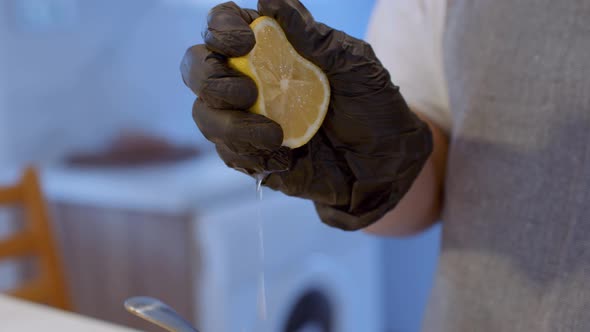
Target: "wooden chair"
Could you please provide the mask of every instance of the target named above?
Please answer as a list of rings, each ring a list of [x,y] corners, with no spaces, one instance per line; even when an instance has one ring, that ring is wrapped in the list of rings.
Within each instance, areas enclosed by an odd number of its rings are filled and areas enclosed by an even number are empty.
[[[15,289],[8,290],[7,294],[26,300],[45,304],[65,310],[71,310],[71,306],[65,283],[62,266],[52,234],[48,213],[41,189],[36,171],[32,168],[27,168],[18,184],[8,187],[0,187],[0,206],[6,205],[22,207],[24,212],[24,224],[21,230],[6,238],[0,238],[0,260],[15,258],[19,259],[29,257],[36,258],[37,272],[35,276]]]

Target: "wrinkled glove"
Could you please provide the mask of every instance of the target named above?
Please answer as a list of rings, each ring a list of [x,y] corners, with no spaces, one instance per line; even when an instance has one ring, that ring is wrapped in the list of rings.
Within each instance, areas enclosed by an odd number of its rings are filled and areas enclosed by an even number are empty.
[[[197,125],[207,139],[215,143],[218,153],[228,166],[250,174],[273,172],[264,180],[264,185],[287,194],[313,200],[322,222],[346,230],[356,230],[369,226],[395,207],[418,175],[432,150],[432,139],[428,126],[409,110],[397,87],[391,82],[390,75],[377,58],[369,44],[315,21],[306,8],[297,0],[259,0],[258,11],[242,9],[232,2],[222,4],[212,9],[208,18],[208,28],[204,35],[205,45],[197,45],[187,51],[181,66],[184,81],[198,96],[193,109],[193,117]],[[245,55],[254,47],[255,37],[248,25],[261,14],[278,20],[290,42],[301,55],[321,68],[328,76],[331,88],[331,102],[326,118],[317,134],[303,147],[291,150],[281,146],[283,134],[279,125],[266,117],[247,112],[257,99],[257,88],[252,80],[227,66],[227,58]]]

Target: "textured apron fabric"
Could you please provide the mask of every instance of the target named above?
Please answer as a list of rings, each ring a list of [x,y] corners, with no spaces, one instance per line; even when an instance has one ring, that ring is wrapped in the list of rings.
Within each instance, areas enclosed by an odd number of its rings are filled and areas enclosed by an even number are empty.
[[[590,0],[450,0],[444,43],[445,63],[453,121],[446,188],[442,250],[437,277],[423,327],[427,332],[570,331],[590,331]]]

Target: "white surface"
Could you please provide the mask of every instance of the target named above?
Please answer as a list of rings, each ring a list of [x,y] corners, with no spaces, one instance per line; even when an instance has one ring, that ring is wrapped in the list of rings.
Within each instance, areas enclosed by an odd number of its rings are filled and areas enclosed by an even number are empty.
[[[400,87],[400,91],[413,110],[425,115],[445,130],[449,131],[451,127],[451,120],[446,83],[444,75],[442,46],[447,0],[379,0],[374,9],[373,16],[368,29],[367,39],[384,65],[389,70],[393,82]]]
[[[204,211],[217,208],[217,206],[233,199],[235,195],[243,195],[247,192],[254,194],[254,180],[248,176],[226,167],[215,154],[191,161],[163,166],[103,169],[50,167],[43,169],[42,179],[45,192],[51,200],[106,207],[132,209],[148,211],[168,212],[178,214],[187,212]]]
[[[0,331],[36,332],[40,331],[83,332],[131,332],[135,330],[122,327],[58,310],[44,306],[18,300],[0,295]]]

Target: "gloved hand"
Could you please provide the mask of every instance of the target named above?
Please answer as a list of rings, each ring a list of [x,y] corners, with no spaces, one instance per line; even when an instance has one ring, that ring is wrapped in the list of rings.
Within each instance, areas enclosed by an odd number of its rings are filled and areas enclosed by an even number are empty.
[[[193,118],[205,137],[215,143],[218,153],[228,166],[250,174],[286,170],[270,174],[263,184],[286,194],[313,200],[322,222],[346,230],[355,230],[366,227],[379,219],[396,205],[409,188],[421,170],[432,149],[432,139],[428,126],[409,110],[397,87],[391,82],[390,75],[377,58],[369,44],[315,21],[306,8],[297,0],[259,0],[258,11],[242,9],[232,2],[222,4],[212,9],[208,18],[208,28],[204,36],[205,45],[196,45],[188,50],[181,65],[183,80],[198,96],[193,109]],[[246,111],[257,99],[257,88],[252,80],[228,67],[226,58],[246,55],[253,47],[256,39],[248,25],[261,14],[278,20],[290,42],[299,53],[322,69],[328,76],[331,88],[331,101],[329,110],[321,129],[305,146],[292,150],[281,146],[283,134],[279,125],[267,118]]]

